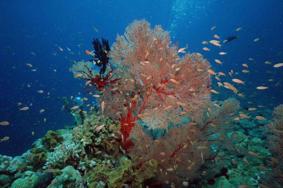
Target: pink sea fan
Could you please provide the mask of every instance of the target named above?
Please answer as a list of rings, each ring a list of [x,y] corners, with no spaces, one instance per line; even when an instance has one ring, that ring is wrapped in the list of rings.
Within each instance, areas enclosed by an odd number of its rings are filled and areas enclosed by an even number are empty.
[[[173,122],[179,120],[181,115],[189,115],[193,118],[200,114],[202,110],[209,103],[210,81],[208,72],[209,64],[200,54],[187,54],[183,57],[178,56],[177,47],[171,44],[169,34],[163,30],[159,25],[151,29],[148,22],[143,20],[134,22],[128,26],[124,35],[118,37],[112,48],[110,55],[112,61],[120,68],[119,74],[125,76],[127,80],[133,80],[129,86],[135,90],[124,92],[125,87],[120,84],[121,88],[117,89],[125,95],[123,101],[127,102],[118,105],[127,106],[129,102],[128,96],[132,95],[139,105],[134,113],[142,120],[146,121],[148,126],[155,125],[153,128],[158,127],[166,128],[169,118]],[[162,117],[157,122],[161,124],[148,121],[154,119],[151,116],[158,113],[159,115],[154,118]],[[119,83],[123,83],[125,79],[121,78]],[[163,119],[165,113],[167,118]]]

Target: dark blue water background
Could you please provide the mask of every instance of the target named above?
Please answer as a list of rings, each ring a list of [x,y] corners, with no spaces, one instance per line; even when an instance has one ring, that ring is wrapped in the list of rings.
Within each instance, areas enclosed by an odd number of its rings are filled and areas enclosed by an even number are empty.
[[[214,70],[226,72],[233,70],[240,74],[234,77],[240,78],[247,83],[239,88],[246,98],[240,99],[243,107],[262,105],[266,108],[272,109],[272,107],[283,102],[283,70],[264,64],[266,60],[276,63],[283,62],[283,0],[237,0],[233,1],[217,0],[142,0],[135,1],[125,0],[118,1],[114,0],[50,0],[46,1],[30,0],[0,0],[0,121],[8,120],[12,124],[7,127],[0,127],[0,137],[9,136],[11,140],[0,143],[0,154],[18,155],[30,147],[33,141],[43,135],[47,130],[62,128],[73,123],[72,117],[68,112],[61,110],[63,103],[62,97],[79,96],[84,96],[83,83],[73,78],[69,70],[73,61],[89,58],[84,54],[84,49],[91,49],[91,41],[93,37],[103,37],[109,39],[112,44],[117,34],[122,34],[126,26],[136,19],[146,19],[153,25],[160,24],[165,29],[171,31],[173,42],[182,47],[188,44],[189,52],[201,52],[211,63]],[[238,39],[224,46],[220,49],[212,46],[210,52],[201,51],[204,46],[200,43],[204,40],[211,40],[214,33],[224,38],[231,35],[238,35]],[[229,90],[215,88],[222,93],[215,99],[223,99],[234,95]],[[19,111],[19,102],[31,107],[29,111]],[[248,63],[250,74],[241,73],[243,63]],[[259,85],[265,85],[270,88],[265,91],[259,91],[254,88]],[[212,62],[215,58],[223,60],[224,64],[220,66]],[[225,56],[219,56],[218,51],[224,51],[229,53]],[[241,31],[235,32],[237,27],[242,27]],[[211,32],[211,26],[216,26],[215,30]],[[252,42],[256,38],[260,38],[259,42]],[[45,113],[39,113],[40,109],[45,109]],[[43,94],[38,93],[37,90],[44,90]],[[31,68],[25,64],[33,64]],[[227,77],[227,81],[231,82],[231,78]],[[267,80],[274,79],[273,83]],[[31,69],[37,69],[33,73]],[[255,59],[250,61],[249,57]]]

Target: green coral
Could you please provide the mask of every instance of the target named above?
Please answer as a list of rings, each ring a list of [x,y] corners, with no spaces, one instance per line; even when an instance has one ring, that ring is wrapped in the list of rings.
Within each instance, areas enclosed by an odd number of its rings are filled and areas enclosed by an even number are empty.
[[[88,116],[84,122],[84,124],[74,128],[73,133],[74,142],[78,144],[81,149],[90,157],[98,157],[97,154],[99,153],[104,154],[113,155],[117,157],[116,154],[121,153],[119,150],[120,143],[119,142],[119,127],[118,123],[94,113],[94,114]]]
[[[158,162],[156,160],[152,159],[151,160],[144,162],[144,164],[139,168],[135,168],[134,171],[133,175],[134,177],[134,181],[132,183],[132,187],[143,187],[141,186],[144,181],[155,177],[157,173]]]
[[[58,131],[54,131],[50,130],[51,131],[48,131],[46,135],[42,138],[42,145],[46,148],[51,151],[54,150],[54,149],[57,145],[63,141],[63,137],[60,135]]]
[[[68,166],[61,170],[61,175],[58,176],[54,179],[53,179],[51,183],[47,188],[83,188],[83,180],[79,172],[71,166]]]
[[[37,148],[35,147],[31,149],[31,152],[28,158],[29,159],[28,162],[29,165],[33,166],[34,169],[38,169],[42,167],[45,163],[47,158],[47,152],[46,150],[42,148]]]
[[[151,178],[155,176],[157,171],[157,161],[153,160],[148,161],[143,164],[142,167],[136,168],[130,159],[125,157],[121,157],[116,165],[104,163],[96,164],[98,165],[85,176],[85,177],[89,187],[100,187],[104,185],[110,188],[121,187],[125,184],[129,184],[133,187],[142,187],[142,183],[146,180]]]
[[[17,179],[12,183],[11,188],[34,188],[38,187],[39,181],[40,180],[39,176],[35,173],[31,171],[26,171],[23,177]]]
[[[11,179],[13,179],[9,176],[4,174],[0,174],[0,187],[4,188],[7,187],[9,187],[7,186],[11,183]]]
[[[203,188],[236,188],[238,187],[232,184],[224,177],[219,177],[221,178],[218,178],[214,185],[208,185]]]
[[[110,164],[100,163],[102,164],[97,164],[97,166],[85,176],[89,187],[98,187],[104,182],[109,188],[120,187],[126,182],[126,178],[123,177],[127,174],[130,174],[132,163],[130,160],[125,157],[123,157],[119,159],[119,164],[115,167]]]

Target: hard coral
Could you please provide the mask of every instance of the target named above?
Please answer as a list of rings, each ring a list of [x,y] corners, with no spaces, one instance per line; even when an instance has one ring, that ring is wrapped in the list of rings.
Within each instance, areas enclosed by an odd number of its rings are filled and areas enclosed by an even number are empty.
[[[63,141],[63,139],[58,132],[50,130],[51,131],[48,131],[46,135],[42,138],[42,144],[47,150],[51,150],[52,151],[57,145]]]

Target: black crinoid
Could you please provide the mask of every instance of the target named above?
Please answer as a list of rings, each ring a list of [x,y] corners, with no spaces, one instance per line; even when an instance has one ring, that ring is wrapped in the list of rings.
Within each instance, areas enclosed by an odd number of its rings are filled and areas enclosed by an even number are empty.
[[[95,37],[92,43],[95,55],[94,59],[96,63],[96,65],[100,67],[100,76],[102,77],[106,70],[108,62],[109,62],[108,52],[110,51],[109,43],[108,40],[102,38],[101,40]]]

